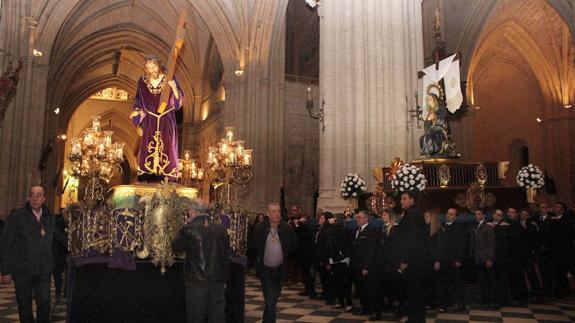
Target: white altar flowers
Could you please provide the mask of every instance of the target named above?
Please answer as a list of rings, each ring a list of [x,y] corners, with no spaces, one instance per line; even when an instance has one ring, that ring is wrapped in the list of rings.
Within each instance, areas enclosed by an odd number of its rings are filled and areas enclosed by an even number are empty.
[[[392,188],[398,193],[405,192],[420,192],[425,190],[427,182],[424,174],[422,174],[418,167],[410,164],[403,164],[393,175],[391,183]]]
[[[341,192],[341,196],[344,200],[353,199],[357,199],[361,195],[366,192],[367,189],[365,180],[356,173],[348,173],[342,181],[340,186]]]
[[[538,189],[544,186],[545,182],[544,181],[544,176],[541,170],[536,166],[532,164],[528,164],[530,165],[525,166],[520,169],[516,178],[518,185],[522,188],[533,188]]]

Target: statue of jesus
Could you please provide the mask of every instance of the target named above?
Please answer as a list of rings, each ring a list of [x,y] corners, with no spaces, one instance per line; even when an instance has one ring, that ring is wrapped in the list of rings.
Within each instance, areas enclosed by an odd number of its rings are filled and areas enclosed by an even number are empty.
[[[176,79],[166,80],[166,69],[162,62],[156,55],[145,56],[144,65],[147,74],[139,77],[133,111],[130,116],[134,124],[142,128],[143,133],[138,158],[138,181],[142,182],[157,181],[167,177],[174,181],[177,179],[178,151],[178,143],[176,117],[175,112],[181,108],[183,94]],[[170,86],[170,94],[165,111],[159,111],[161,93],[165,86]]]

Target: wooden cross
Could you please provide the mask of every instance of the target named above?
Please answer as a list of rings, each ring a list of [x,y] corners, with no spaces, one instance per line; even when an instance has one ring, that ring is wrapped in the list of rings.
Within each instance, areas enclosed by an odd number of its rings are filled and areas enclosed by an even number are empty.
[[[163,88],[161,94],[160,101],[160,105],[157,111],[160,114],[164,113],[165,109],[167,108],[171,87],[167,85],[167,81],[172,80],[179,52],[184,42],[188,12],[187,9],[183,9],[180,14],[176,32],[175,40],[167,63],[167,75],[165,76],[166,84]]]

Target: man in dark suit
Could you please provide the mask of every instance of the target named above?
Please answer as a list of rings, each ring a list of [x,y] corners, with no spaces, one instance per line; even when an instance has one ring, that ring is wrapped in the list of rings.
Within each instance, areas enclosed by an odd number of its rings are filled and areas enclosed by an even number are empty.
[[[473,232],[470,245],[471,249],[471,253],[476,267],[480,285],[481,293],[481,303],[485,305],[495,304],[495,279],[493,266],[495,258],[496,239],[493,224],[487,223],[483,210],[479,209],[475,211],[475,217],[477,224]]]
[[[297,266],[301,271],[305,290],[299,294],[302,295],[307,295],[311,299],[315,299],[317,295],[315,289],[315,280],[311,273],[311,269],[314,261],[314,248],[310,247],[314,244],[314,228],[309,224],[305,215],[301,215],[298,219],[293,219],[292,226],[296,234],[298,242],[298,246],[295,253],[295,259]]]
[[[68,222],[67,221],[62,214],[55,214],[54,219],[54,229],[60,236],[66,238],[62,240],[56,240],[54,241],[52,250],[53,254],[54,266],[53,273],[55,289],[55,294],[57,300],[62,296],[62,288],[64,287],[64,283],[63,276],[66,269],[66,259],[68,254],[68,250],[66,230]]]
[[[509,232],[510,225],[504,218],[504,211],[501,209],[496,209],[493,214],[493,222],[496,237],[495,256],[495,261],[496,291],[496,298],[495,300],[498,307],[502,307],[506,305],[510,299],[511,292],[510,287],[510,267],[509,263],[510,257]]]
[[[525,231],[520,221],[517,209],[513,208],[509,208],[507,214],[510,225],[509,230],[509,237],[508,241],[509,251],[509,262],[511,301],[515,303],[514,305],[525,305],[527,302],[527,287],[525,283],[526,258],[530,258],[530,249],[528,245],[526,245],[528,241],[525,236]]]
[[[425,322],[425,308],[426,296],[424,286],[426,276],[430,274],[426,264],[425,249],[427,238],[426,224],[423,216],[415,206],[415,195],[411,193],[402,193],[400,202],[403,212],[398,227],[398,241],[400,261],[400,271],[404,276],[406,301],[407,301],[408,322]]]
[[[373,275],[375,250],[378,241],[377,232],[370,225],[370,214],[364,210],[358,211],[355,217],[358,227],[355,232],[354,237],[351,255],[351,268],[355,287],[360,299],[361,310],[355,310],[353,314],[360,315],[367,315],[371,314],[370,303],[370,279],[369,274]]]
[[[552,238],[552,248],[551,253],[553,261],[554,271],[555,291],[553,296],[560,298],[570,294],[567,273],[570,270],[575,272],[574,260],[575,254],[575,245],[572,243],[575,236],[575,219],[570,215],[566,213],[566,207],[565,203],[559,202],[555,204],[553,209],[554,213],[549,222],[550,235]]]
[[[443,249],[445,253],[445,263],[443,267],[445,271],[446,293],[447,298],[446,302],[449,306],[456,304],[456,310],[465,310],[465,289],[462,264],[467,254],[468,246],[468,239],[463,225],[457,222],[458,216],[458,211],[453,208],[449,208],[446,214],[446,222],[444,227],[443,242]]]
[[[40,186],[32,186],[29,192],[28,200],[25,207],[10,214],[0,241],[0,270],[3,282],[8,283],[14,279],[20,322],[25,323],[49,323],[50,303],[50,279],[53,267],[52,250],[53,239],[61,240],[65,238],[54,231],[53,217],[48,209],[43,206],[46,199],[44,188]],[[32,302],[33,298],[37,306],[36,321],[32,311]]]
[[[257,275],[261,281],[265,304],[264,308],[263,319],[263,323],[272,323],[276,322],[276,307],[278,299],[281,293],[283,282],[285,278],[286,270],[285,266],[287,262],[289,255],[294,252],[297,246],[297,238],[291,226],[281,219],[280,203],[274,202],[269,204],[268,209],[268,216],[266,221],[258,224],[254,229],[254,233],[252,241],[256,252],[256,259],[255,266]]]
[[[553,297],[553,261],[551,253],[553,238],[549,226],[551,215],[548,205],[545,203],[540,203],[538,207],[538,212],[534,218],[534,222],[538,225],[538,232],[536,250],[536,254],[535,254],[537,263],[541,277],[543,286],[543,293],[545,297]]]

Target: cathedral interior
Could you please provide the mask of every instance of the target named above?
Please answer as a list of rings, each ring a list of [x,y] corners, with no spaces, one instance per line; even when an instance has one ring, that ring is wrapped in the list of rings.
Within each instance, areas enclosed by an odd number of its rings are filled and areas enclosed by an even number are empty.
[[[213,146],[218,146],[229,126],[253,153],[250,180],[237,188],[237,198],[250,215],[265,211],[270,201],[281,201],[283,207],[298,205],[305,214],[312,215],[319,209],[341,212],[350,206],[341,196],[340,181],[347,173],[356,173],[366,180],[366,192],[374,192],[382,181],[371,174],[398,159],[403,162],[426,161],[420,147],[428,130],[421,115],[424,92],[421,71],[456,53],[463,102],[445,116],[450,128],[444,137],[450,144],[449,163],[501,167],[497,187],[520,191],[515,175],[525,166],[532,164],[544,171],[546,184],[530,203],[564,202],[571,208],[575,200],[575,0],[160,0],[0,0],[0,159],[0,219],[6,219],[12,210],[22,206],[32,185],[41,183],[46,189],[46,205],[54,214],[82,198],[84,183],[71,173],[72,138],[80,136],[98,119],[102,131],[113,131],[113,142],[123,143],[119,174],[108,180],[108,187],[137,183],[141,130],[131,120],[139,80],[145,73],[145,58],[152,54],[173,65],[173,74],[182,92],[181,108],[175,113],[178,155],[195,159],[199,169],[209,163]],[[213,202],[213,187],[209,179],[194,178],[193,185],[202,201]],[[171,58],[178,39],[183,42],[175,60]],[[182,16],[186,21],[184,30],[177,25]]]

